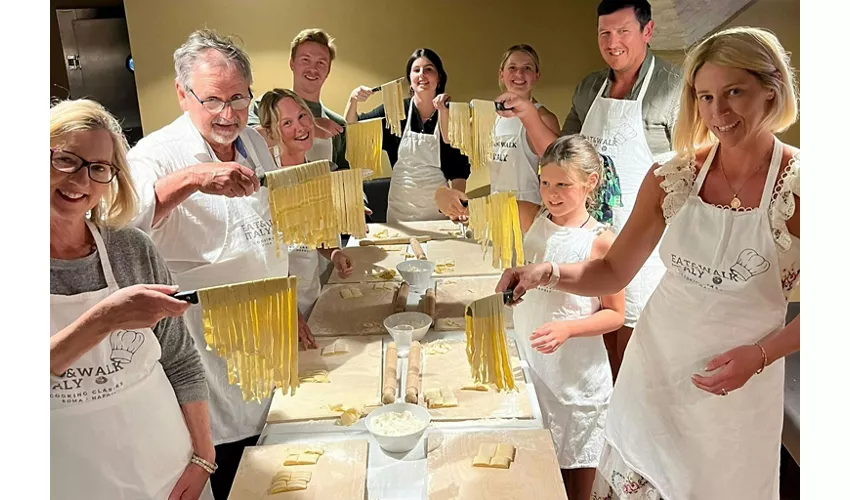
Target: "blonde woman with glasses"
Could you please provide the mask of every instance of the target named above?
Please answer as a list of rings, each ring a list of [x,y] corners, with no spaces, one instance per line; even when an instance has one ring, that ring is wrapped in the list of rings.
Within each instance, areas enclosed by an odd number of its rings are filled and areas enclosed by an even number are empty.
[[[57,103],[50,111],[50,269],[51,497],[112,500],[117,498],[184,499],[212,498],[208,479],[216,467],[208,413],[208,391],[200,358],[182,317],[189,304],[171,297],[177,290],[165,264],[146,235],[135,228],[125,227],[136,210],[137,202],[125,157],[127,146],[119,124],[102,106],[92,101],[82,100]]]

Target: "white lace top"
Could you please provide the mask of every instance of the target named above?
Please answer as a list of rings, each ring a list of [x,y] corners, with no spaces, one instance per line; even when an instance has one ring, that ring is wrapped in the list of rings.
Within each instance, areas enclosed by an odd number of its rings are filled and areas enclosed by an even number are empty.
[[[783,169],[773,193],[768,211],[773,237],[778,251],[783,289],[787,299],[800,282],[800,239],[790,234],[787,228],[787,221],[792,217],[796,210],[794,195],[800,197],[800,186],[799,163],[800,154],[798,150]],[[664,178],[659,184],[666,194],[662,203],[663,214],[668,225],[683,206],[693,187],[697,172],[695,156],[678,155],[654,171],[655,176]],[[734,209],[728,206],[719,206],[723,209],[745,211],[752,210],[752,208]]]

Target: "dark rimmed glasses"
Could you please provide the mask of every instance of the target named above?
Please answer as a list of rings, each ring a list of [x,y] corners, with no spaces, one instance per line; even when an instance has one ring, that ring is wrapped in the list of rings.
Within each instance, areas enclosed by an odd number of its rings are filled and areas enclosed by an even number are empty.
[[[56,170],[68,174],[72,174],[83,168],[87,168],[89,178],[95,182],[106,184],[110,183],[118,173],[118,169],[110,163],[106,162],[90,162],[73,153],[59,149],[51,148],[51,166]]]

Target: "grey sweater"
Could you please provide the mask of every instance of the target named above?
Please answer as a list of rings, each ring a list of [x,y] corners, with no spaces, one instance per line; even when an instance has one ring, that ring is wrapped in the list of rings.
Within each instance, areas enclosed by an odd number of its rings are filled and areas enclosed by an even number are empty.
[[[182,317],[174,318],[164,318],[152,328],[161,346],[160,362],[172,386],[179,404],[208,399],[209,395],[201,361],[192,337],[186,327]],[[118,286],[123,288],[137,284],[175,284],[163,260],[146,234],[133,227],[117,230],[102,229],[101,232]],[[73,260],[50,259],[50,293],[54,295],[72,295],[101,289],[107,286],[98,251],[81,259]]]

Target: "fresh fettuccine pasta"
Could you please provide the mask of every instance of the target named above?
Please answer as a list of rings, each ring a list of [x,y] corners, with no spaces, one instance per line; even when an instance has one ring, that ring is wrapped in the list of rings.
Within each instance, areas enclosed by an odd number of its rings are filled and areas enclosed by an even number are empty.
[[[473,381],[479,384],[494,384],[498,390],[515,390],[515,386],[507,344],[504,322],[503,295],[499,293],[471,302],[467,307],[465,312],[467,351],[467,355]]]
[[[495,103],[491,101],[473,100],[469,103],[449,102],[449,128],[448,133],[449,143],[458,149],[469,158],[472,170],[477,170],[481,168],[488,168],[493,155],[494,142],[494,131],[496,119]]]
[[[382,85],[381,89],[387,126],[395,136],[401,137],[402,133],[401,125],[401,121],[405,119],[404,98],[404,85],[403,87],[404,78],[401,78]]]
[[[203,310],[204,338],[209,350],[213,350],[216,355],[226,360],[229,384],[240,385],[244,401],[260,401],[269,396],[275,387],[294,395],[299,384],[298,371],[298,315],[295,277],[280,277],[251,282],[240,283],[198,290],[199,300]]]
[[[349,123],[346,127],[346,158],[353,170],[360,169],[372,170],[373,175],[379,173],[381,169],[381,161],[383,130],[382,118]]]
[[[472,232],[474,237],[485,249],[492,244],[493,256],[493,267],[504,269],[524,263],[524,256],[520,223],[517,202],[513,192],[498,192],[479,198],[469,199],[469,228]]]
[[[366,225],[364,216],[365,208],[362,197],[362,176],[360,170],[344,170],[331,173],[329,160],[319,160],[266,173],[266,184],[269,190],[269,203],[277,254],[287,245],[303,245],[309,248],[337,246],[339,234],[345,233],[360,238],[366,237]]]

